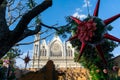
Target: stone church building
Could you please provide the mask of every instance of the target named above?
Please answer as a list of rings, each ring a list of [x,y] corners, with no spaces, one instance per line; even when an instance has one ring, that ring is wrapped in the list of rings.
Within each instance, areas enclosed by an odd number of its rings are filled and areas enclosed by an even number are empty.
[[[50,60],[54,61],[55,67],[58,68],[68,68],[72,67],[70,68],[77,67],[81,67],[81,65],[79,64],[80,63],[74,62],[74,55],[75,49],[74,49],[69,41],[67,42],[62,42],[59,36],[55,35],[52,40],[48,43],[47,44],[46,40],[42,40],[42,42],[40,42],[40,37],[39,33],[35,35],[35,40],[34,38],[35,42],[37,39],[38,41],[34,43],[33,52],[32,66],[30,67],[33,68],[39,69],[41,68],[45,65],[48,60]]]

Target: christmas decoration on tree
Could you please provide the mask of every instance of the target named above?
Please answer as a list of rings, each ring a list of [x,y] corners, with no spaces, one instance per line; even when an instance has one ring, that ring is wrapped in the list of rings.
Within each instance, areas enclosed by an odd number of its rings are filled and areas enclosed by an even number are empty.
[[[28,52],[26,57],[23,59],[25,63],[25,70],[27,66],[27,65],[31,59],[30,60],[29,53],[30,52]]]
[[[105,64],[107,65],[107,62],[104,56],[104,54],[101,48],[101,43],[104,42],[105,39],[109,39],[115,41],[120,42],[120,39],[117,38],[109,34],[108,34],[106,30],[107,26],[108,25],[118,18],[120,17],[120,14],[118,14],[112,17],[105,20],[100,20],[102,19],[98,18],[98,14],[99,10],[100,0],[98,0],[97,5],[96,3],[96,7],[94,11],[93,16],[88,15],[88,17],[82,21],[76,18],[71,16],[70,18],[77,24],[77,29],[75,35],[68,40],[69,41],[73,40],[74,39],[79,39],[82,44],[80,49],[80,53],[78,59],[79,60],[83,53],[85,49],[86,45],[90,45],[95,46],[95,47],[97,50],[100,56],[104,63]]]

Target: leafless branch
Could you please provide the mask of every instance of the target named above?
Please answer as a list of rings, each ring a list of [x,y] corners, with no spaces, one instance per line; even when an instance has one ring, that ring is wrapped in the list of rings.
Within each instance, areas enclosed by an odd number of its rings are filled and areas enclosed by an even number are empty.
[[[20,0],[17,4],[13,4],[15,3],[15,0],[9,0],[7,5],[8,9],[8,13],[7,22],[8,26],[9,26],[15,22],[19,19],[21,18],[21,16],[27,11],[23,12],[25,9],[24,3],[23,5],[21,1]],[[16,6],[11,6],[14,5]],[[16,13],[16,11],[17,11],[17,12]]]
[[[11,15],[8,25],[9,26],[15,23],[22,15],[23,14],[19,14],[17,17],[12,17]]]
[[[44,33],[48,32],[48,29],[42,32],[40,32],[40,36],[41,35]]]
[[[41,22],[40,24],[45,27],[56,30],[56,31],[60,31],[55,27],[52,27],[58,25],[58,24],[53,25],[53,26],[49,26]]]
[[[8,0],[8,4],[6,5],[11,6],[13,3],[14,5],[15,0]]]
[[[29,30],[31,29],[26,28],[23,33],[19,39],[20,40],[21,40],[27,37],[28,36],[30,36],[36,34],[41,30],[41,25],[39,24],[41,23],[37,24],[34,30]]]
[[[22,43],[15,44],[15,46],[24,45],[28,45],[32,44],[41,40],[43,40],[55,33],[55,32],[52,33],[43,38],[36,40],[32,42]]]

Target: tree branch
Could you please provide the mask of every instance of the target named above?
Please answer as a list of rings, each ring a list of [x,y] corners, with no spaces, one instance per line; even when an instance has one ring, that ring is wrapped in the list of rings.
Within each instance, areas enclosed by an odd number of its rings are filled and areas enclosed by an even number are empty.
[[[6,17],[6,14],[5,14],[6,13],[6,6],[7,6],[7,3],[6,0],[5,1],[3,0],[2,4],[0,5],[0,33],[4,34],[3,33],[9,32],[9,29],[6,22],[6,18],[5,17]],[[1,35],[1,34],[0,34]],[[1,37],[1,36],[0,36]]]
[[[58,24],[53,25],[53,26],[49,26],[41,22],[40,24],[45,27],[52,29],[53,29],[59,32],[59,29],[58,29],[54,27],[52,27]]]
[[[22,32],[20,31],[23,31],[31,20],[36,16],[45,10],[52,5],[52,0],[45,0],[45,1],[31,10],[27,13],[23,15],[23,16],[14,30],[14,31],[18,33],[18,34]]]
[[[15,44],[15,46],[24,45],[28,45],[32,44],[41,40],[43,40],[55,33],[55,32],[52,33],[43,38],[36,40],[32,42],[22,43]]]
[[[10,25],[11,25],[19,19],[20,19],[23,14],[26,12],[23,13],[23,10],[25,10],[25,5],[22,4],[22,2],[20,1],[18,3],[15,4],[15,0],[10,0],[7,5],[8,8],[7,10],[8,10],[7,23],[10,28]],[[14,12],[16,12],[16,15],[13,14]],[[15,5],[14,7],[12,5]],[[16,11],[17,11],[17,12]]]
[[[29,36],[36,34],[40,31],[41,27],[41,25],[39,23],[35,28],[35,30],[32,30],[26,29],[19,39],[18,41],[19,41]]]
[[[30,21],[40,13],[42,12],[52,5],[52,0],[46,0],[39,5],[34,8],[25,14],[23,16],[19,22],[16,27],[12,32],[13,36],[13,38],[17,39],[17,41],[16,39],[14,43],[16,43],[22,39],[26,37],[27,37],[26,34],[23,33],[27,30],[28,31],[29,30],[27,26]],[[19,34],[20,37],[18,37]],[[27,35],[29,36],[28,33]]]

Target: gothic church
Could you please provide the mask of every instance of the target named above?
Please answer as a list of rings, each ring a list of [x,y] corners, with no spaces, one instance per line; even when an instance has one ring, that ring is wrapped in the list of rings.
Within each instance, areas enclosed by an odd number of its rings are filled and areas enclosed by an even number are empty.
[[[64,68],[68,67],[66,68],[70,67],[68,68],[73,67],[81,67],[81,65],[79,63],[75,62],[74,61],[74,51],[75,51],[70,42],[62,42],[59,36],[55,35],[52,40],[48,43],[47,44],[46,40],[42,40],[42,42],[40,42],[40,35],[39,33],[35,35],[35,40],[34,38],[35,42],[37,39],[38,41],[34,43],[33,50],[33,57],[32,64],[31,68],[35,68],[39,69],[43,67],[46,63],[48,60],[53,60],[55,64],[55,67],[58,68]]]

